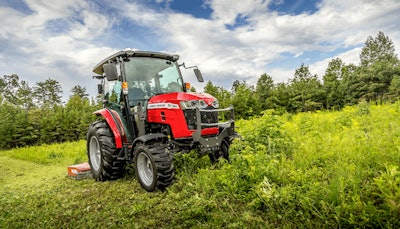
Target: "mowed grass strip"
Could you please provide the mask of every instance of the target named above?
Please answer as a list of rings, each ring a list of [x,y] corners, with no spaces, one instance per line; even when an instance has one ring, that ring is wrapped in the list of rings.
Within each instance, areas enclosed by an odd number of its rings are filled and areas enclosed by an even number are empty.
[[[50,185],[55,182],[64,180],[66,173],[66,167],[58,165],[48,165],[44,166],[40,164],[33,162],[16,159],[9,156],[0,156],[0,171],[1,191],[14,190],[32,189],[37,188],[43,188]]]

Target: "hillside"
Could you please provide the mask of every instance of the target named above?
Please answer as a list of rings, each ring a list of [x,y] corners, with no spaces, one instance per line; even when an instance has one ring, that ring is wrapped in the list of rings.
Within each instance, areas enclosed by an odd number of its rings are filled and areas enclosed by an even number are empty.
[[[237,121],[238,130],[244,139],[235,141],[231,149],[231,163],[222,162],[212,167],[207,157],[198,159],[194,153],[176,156],[177,180],[166,192],[147,193],[142,189],[132,174],[128,174],[122,179],[110,182],[96,182],[90,179],[78,181],[66,177],[67,166],[86,160],[84,141],[24,148],[0,152],[0,228],[71,228],[75,227],[150,228],[187,228],[191,227],[212,228],[243,228],[268,228],[301,226],[308,227],[399,227],[400,207],[400,102],[391,105],[373,106],[362,104],[335,112],[321,112],[278,115],[272,111],[265,112],[261,117]]]

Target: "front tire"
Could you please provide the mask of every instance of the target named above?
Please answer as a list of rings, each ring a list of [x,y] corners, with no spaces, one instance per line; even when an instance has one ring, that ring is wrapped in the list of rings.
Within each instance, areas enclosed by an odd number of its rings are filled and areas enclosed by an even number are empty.
[[[161,143],[157,143],[143,144],[141,143],[136,146],[134,150],[134,161],[135,173],[138,180],[141,186],[148,192],[152,192],[158,189],[163,190],[172,184],[175,175],[173,163],[173,156],[168,150],[167,144]]]
[[[221,143],[221,145],[219,151],[213,152],[210,153],[209,156],[211,163],[213,164],[217,163],[220,159],[221,158],[223,158],[229,161],[229,148],[230,144],[228,140],[227,139],[223,139]]]
[[[87,136],[87,153],[92,174],[95,180],[99,181],[114,180],[119,178],[123,176],[126,164],[125,161],[117,160],[118,154],[118,149],[116,149],[115,140],[112,132],[105,120],[100,120],[102,121],[97,121],[91,124]]]

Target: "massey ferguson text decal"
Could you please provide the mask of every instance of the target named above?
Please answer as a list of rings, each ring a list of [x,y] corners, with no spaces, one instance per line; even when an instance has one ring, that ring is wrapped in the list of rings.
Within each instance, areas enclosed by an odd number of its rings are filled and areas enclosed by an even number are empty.
[[[161,108],[168,109],[179,109],[179,106],[177,104],[169,103],[151,103],[153,104],[148,104],[147,110],[148,109],[163,109]]]

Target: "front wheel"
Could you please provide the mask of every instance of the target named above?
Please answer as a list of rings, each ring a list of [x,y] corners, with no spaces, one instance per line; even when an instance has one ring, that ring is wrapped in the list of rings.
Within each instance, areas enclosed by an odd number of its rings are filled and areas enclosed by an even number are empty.
[[[223,139],[221,143],[220,149],[219,150],[215,152],[211,152],[209,155],[210,160],[212,164],[214,164],[218,162],[220,158],[223,158],[229,161],[229,147],[230,145],[228,140],[227,139]]]
[[[135,147],[134,152],[134,161],[135,173],[138,180],[142,187],[148,192],[152,192],[158,189],[163,190],[172,184],[174,177],[173,155],[169,152],[167,144],[159,143],[154,143],[150,144],[140,144]]]

